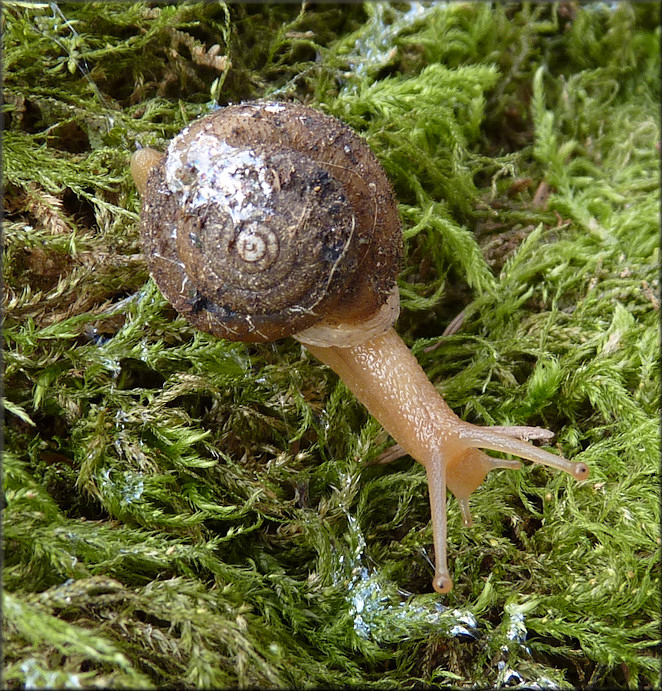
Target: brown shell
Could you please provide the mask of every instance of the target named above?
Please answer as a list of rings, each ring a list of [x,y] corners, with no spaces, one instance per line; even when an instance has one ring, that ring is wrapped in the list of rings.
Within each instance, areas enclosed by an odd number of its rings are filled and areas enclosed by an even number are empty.
[[[364,320],[385,303],[395,284],[402,253],[401,227],[391,187],[381,166],[366,144],[344,124],[313,109],[288,103],[252,102],[225,107],[193,123],[172,141],[164,158],[149,173],[141,214],[141,232],[151,273],[166,298],[197,327],[230,340],[267,341],[291,335],[324,320],[329,323]]]

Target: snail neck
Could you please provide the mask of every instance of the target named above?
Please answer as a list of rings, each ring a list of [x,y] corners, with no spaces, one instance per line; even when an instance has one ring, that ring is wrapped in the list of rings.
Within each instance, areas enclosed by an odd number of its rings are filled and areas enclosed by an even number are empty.
[[[462,444],[453,432],[459,420],[430,382],[416,359],[396,332],[392,328],[384,333],[360,344],[349,347],[327,347],[305,344],[312,354],[335,371],[348,387],[407,453],[427,467],[440,444],[448,452],[452,446]]]

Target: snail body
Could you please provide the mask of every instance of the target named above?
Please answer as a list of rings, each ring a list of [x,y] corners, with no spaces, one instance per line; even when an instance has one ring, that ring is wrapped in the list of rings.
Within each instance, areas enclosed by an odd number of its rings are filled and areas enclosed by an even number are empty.
[[[446,556],[446,487],[458,498],[465,525],[471,525],[468,498],[492,468],[519,468],[519,462],[492,458],[479,449],[506,452],[565,471],[577,479],[587,478],[589,469],[520,440],[524,429],[529,438],[549,438],[550,432],[536,428],[483,428],[461,421],[439,395],[412,354],[392,328],[400,310],[396,281],[402,258],[402,235],[394,194],[385,173],[367,145],[344,124],[313,109],[288,103],[251,102],[224,108],[198,120],[172,140],[165,155],[147,148],[137,151],[132,161],[132,173],[143,198],[140,228],[150,272],[168,301],[197,327],[221,337],[250,342],[274,340],[293,335],[319,359],[333,369],[406,452],[425,466],[428,478],[435,551],[434,589],[447,593],[452,587]]]

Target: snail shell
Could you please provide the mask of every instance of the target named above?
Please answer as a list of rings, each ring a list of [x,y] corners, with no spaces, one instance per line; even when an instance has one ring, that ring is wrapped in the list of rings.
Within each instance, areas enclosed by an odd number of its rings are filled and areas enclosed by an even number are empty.
[[[197,327],[230,340],[268,341],[294,334],[311,343],[327,330],[342,332],[337,343],[349,345],[367,336],[355,336],[367,328],[380,333],[390,327],[398,312],[396,280],[402,256],[401,228],[392,189],[380,164],[365,143],[340,121],[301,105],[270,102],[250,102],[221,109],[191,124],[171,142],[165,156],[160,157],[147,176],[141,215],[141,231],[150,270],[165,297]]]

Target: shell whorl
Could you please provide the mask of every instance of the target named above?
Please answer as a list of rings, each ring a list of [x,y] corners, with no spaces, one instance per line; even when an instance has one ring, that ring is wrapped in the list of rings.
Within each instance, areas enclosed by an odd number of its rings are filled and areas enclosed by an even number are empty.
[[[269,341],[296,333],[328,318],[332,321],[347,311],[350,319],[360,320],[383,305],[391,294],[399,266],[401,237],[397,215],[385,223],[380,212],[386,206],[395,213],[395,203],[385,174],[365,144],[342,123],[311,109],[290,104],[248,103],[222,109],[192,124],[171,142],[165,157],[149,174],[142,212],[142,234],[151,271],[159,287],[175,308],[201,329],[232,340]],[[379,277],[365,276],[375,262]],[[386,229],[386,240],[379,236]]]

